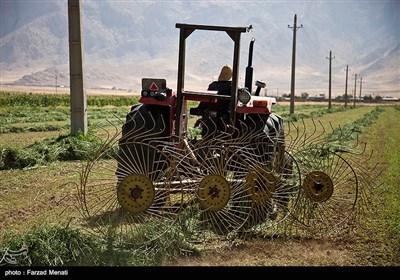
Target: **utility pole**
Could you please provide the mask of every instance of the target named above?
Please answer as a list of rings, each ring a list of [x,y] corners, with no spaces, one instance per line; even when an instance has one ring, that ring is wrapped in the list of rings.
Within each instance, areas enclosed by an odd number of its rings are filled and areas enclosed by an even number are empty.
[[[293,41],[292,56],[292,60],[291,79],[291,86],[290,105],[290,114],[293,114],[294,112],[294,105],[295,91],[294,93],[295,87],[295,69],[296,49],[296,35],[297,29],[301,28],[303,27],[302,23],[298,28],[297,25],[297,16],[295,13],[294,18],[294,24],[292,28],[289,24],[288,27],[289,29],[290,27],[293,31]]]
[[[357,74],[355,74],[355,80],[354,95],[354,101],[353,99],[354,103],[353,105],[355,108],[356,100],[356,90],[357,78]]]
[[[327,57],[325,58],[329,59],[329,96],[328,105],[328,109],[331,109],[331,63],[332,59],[333,59],[336,57],[332,57],[332,53],[330,50],[329,58]]]
[[[57,95],[57,74],[55,74],[55,92]]]
[[[81,131],[85,136],[87,133],[87,105],[86,94],[84,85],[83,56],[83,52],[82,48],[83,44],[83,38],[81,34],[81,0],[68,0],[68,11],[69,33],[69,47],[70,69],[70,95],[71,129],[71,135],[76,136]]]
[[[346,73],[345,88],[345,93],[344,97],[345,101],[345,107],[347,107],[347,99],[348,95],[347,97],[348,82],[348,73],[349,69],[348,68],[348,64],[346,68],[345,71],[346,69]]]
[[[361,103],[361,97],[362,87],[363,81],[361,77],[360,82],[360,90],[359,95],[360,101]]]

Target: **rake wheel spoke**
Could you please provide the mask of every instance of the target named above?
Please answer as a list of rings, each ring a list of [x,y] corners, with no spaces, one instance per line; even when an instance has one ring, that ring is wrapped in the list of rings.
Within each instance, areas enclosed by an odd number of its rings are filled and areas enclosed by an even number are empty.
[[[354,213],[358,196],[358,181],[357,174],[348,162],[342,156],[323,147],[316,146],[305,149],[299,152],[295,156],[299,164],[303,180],[302,183],[301,194],[296,206],[292,212],[296,219],[301,223],[313,229],[320,231],[329,231],[334,230],[351,218]]]

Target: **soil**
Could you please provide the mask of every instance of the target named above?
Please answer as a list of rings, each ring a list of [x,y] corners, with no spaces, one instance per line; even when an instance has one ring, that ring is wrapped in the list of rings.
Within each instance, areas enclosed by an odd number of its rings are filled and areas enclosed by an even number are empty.
[[[194,266],[322,266],[320,265],[340,266],[359,265],[354,257],[355,252],[351,250],[349,243],[336,241],[316,240],[312,239],[306,240],[298,240],[294,239],[284,240],[269,240],[257,239],[259,240],[244,241],[221,249],[211,250],[195,257],[182,257],[176,258],[165,265]]]

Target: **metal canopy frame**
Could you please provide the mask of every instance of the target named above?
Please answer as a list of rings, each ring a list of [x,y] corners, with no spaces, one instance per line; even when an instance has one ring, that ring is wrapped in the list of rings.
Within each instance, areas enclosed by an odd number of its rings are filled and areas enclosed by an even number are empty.
[[[233,69],[232,80],[232,85],[230,109],[230,119],[232,123],[236,123],[236,116],[235,111],[237,100],[238,79],[238,75],[240,52],[240,44],[241,34],[249,31],[253,27],[233,27],[221,26],[199,25],[177,23],[175,27],[180,29],[179,50],[178,67],[177,90],[176,122],[175,136],[181,137],[182,131],[182,118],[183,100],[185,96],[184,84],[185,70],[186,40],[195,30],[222,31],[227,33],[234,43]],[[217,97],[217,99],[223,99],[218,97]]]

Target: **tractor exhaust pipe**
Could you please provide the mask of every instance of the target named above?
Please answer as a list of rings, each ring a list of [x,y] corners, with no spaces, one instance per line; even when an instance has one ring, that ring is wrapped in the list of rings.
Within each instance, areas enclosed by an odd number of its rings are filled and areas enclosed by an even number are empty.
[[[250,43],[249,50],[248,62],[248,66],[246,68],[245,83],[245,87],[249,89],[248,90],[252,95],[252,89],[253,71],[252,63],[253,53],[253,48],[255,40],[255,38],[253,37]]]

